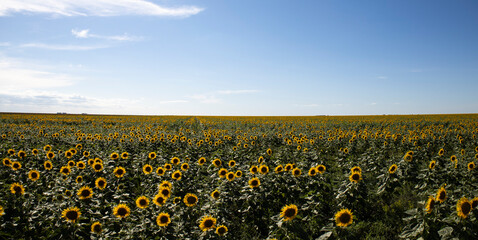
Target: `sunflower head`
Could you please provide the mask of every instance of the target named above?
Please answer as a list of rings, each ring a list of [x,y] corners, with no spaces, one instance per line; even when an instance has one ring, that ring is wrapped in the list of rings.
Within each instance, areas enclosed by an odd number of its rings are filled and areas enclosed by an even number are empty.
[[[256,174],[258,171],[258,167],[254,165],[252,166],[251,167],[249,171],[251,172],[249,173]]]
[[[259,172],[262,174],[267,174],[269,171],[269,167],[265,165],[261,165],[259,168]]]
[[[270,148],[266,150],[266,153],[270,156],[272,154],[272,150]]]
[[[101,190],[105,189],[105,188],[107,184],[107,182],[105,178],[101,177],[100,177],[96,179],[95,184],[96,187]]]
[[[121,219],[126,217],[130,215],[130,208],[125,204],[119,204],[113,209],[113,213],[116,217]]]
[[[194,194],[189,193],[187,194],[186,194],[184,198],[183,199],[183,200],[186,205],[186,206],[191,207],[196,205],[198,201],[198,197]]]
[[[237,164],[236,163],[234,160],[230,160],[228,164],[230,168],[231,167],[232,168],[233,167]]]
[[[83,161],[78,161],[76,164],[76,165],[79,169],[83,169],[87,166],[86,165]]]
[[[457,212],[458,216],[464,219],[465,218],[467,218],[468,214],[471,212],[472,208],[472,204],[466,197],[462,197],[457,203]]]
[[[171,163],[175,165],[178,165],[180,163],[180,159],[178,157],[174,157],[171,159]]]
[[[172,187],[172,186],[171,182],[167,181],[162,181],[160,185],[159,184],[159,189],[163,188],[167,188],[171,189]]]
[[[285,171],[289,171],[293,169],[293,164],[289,163],[287,165],[286,163],[285,170]]]
[[[317,173],[317,169],[315,167],[311,167],[308,172],[308,175],[311,176],[315,176]]]
[[[171,178],[172,176],[172,179],[176,180],[180,180],[182,176],[182,175],[181,171],[177,170],[176,171],[172,173]]]
[[[255,178],[250,179],[248,183],[249,183],[250,188],[256,188],[260,186],[260,182],[259,178],[255,177]]]
[[[455,162],[457,159],[458,158],[454,155],[453,154],[450,158],[450,161]]]
[[[55,153],[54,153],[50,151],[51,152],[47,152],[46,157],[47,155],[47,158],[51,160],[52,159],[55,157]]]
[[[100,222],[94,222],[91,226],[91,232],[94,233],[98,234],[102,232],[102,226]]]
[[[353,223],[353,216],[352,212],[348,209],[343,209],[341,210],[335,214],[335,217],[336,225],[340,227],[345,227]]]
[[[11,193],[17,195],[23,195],[25,192],[23,185],[19,183],[13,183],[12,185],[11,183],[10,189]]]
[[[278,165],[274,170],[275,173],[279,173],[283,171],[284,171],[284,167],[282,165]]]
[[[75,207],[71,208],[68,208],[63,210],[62,213],[62,217],[65,218],[66,221],[74,223],[80,218],[81,214],[79,208]]]
[[[280,217],[284,218],[284,221],[288,221],[294,219],[296,216],[298,212],[298,209],[296,205],[292,204],[291,205],[287,205],[282,208],[281,212]]]
[[[473,162],[469,162],[467,166],[468,170],[470,171],[474,169],[475,167],[475,163]]]
[[[167,172],[168,171],[172,170],[172,165],[168,163],[167,162],[164,166],[164,170],[165,168]]]
[[[473,198],[471,201],[470,200],[472,207],[472,209],[476,209],[478,206],[478,197]]]
[[[157,225],[161,227],[165,227],[169,224],[171,223],[170,215],[167,213],[162,212],[157,216],[156,221]]]
[[[202,166],[203,165],[206,163],[206,158],[202,157],[200,159],[199,157],[198,164]]]
[[[233,172],[228,172],[226,175],[226,179],[230,181],[233,181],[235,178],[235,173]]]
[[[432,196],[430,196],[427,201],[426,207],[426,211],[427,213],[431,213],[434,208],[434,207],[436,203],[436,201],[434,197]]]
[[[437,202],[443,203],[447,197],[447,195],[446,191],[444,187],[441,187],[437,192],[436,197],[436,201],[439,201]]]
[[[362,169],[358,166],[353,166],[355,167],[351,168],[351,173],[360,173],[361,174],[362,173]]]
[[[214,159],[213,162],[212,162],[215,167],[220,167],[222,163],[220,159]]]
[[[218,175],[220,178],[224,178],[228,172],[227,169],[223,168],[222,168],[218,171]]]
[[[121,154],[121,158],[123,159],[127,159],[129,156],[128,152],[124,152]]]
[[[187,163],[183,163],[181,166],[181,170],[184,171],[188,170],[189,168],[189,164]]]
[[[143,173],[147,175],[152,173],[153,169],[153,167],[151,165],[147,164],[145,166],[144,164],[142,171],[143,169]]]
[[[37,181],[40,177],[40,173],[36,170],[31,170],[28,175],[28,178],[33,181]]]
[[[318,172],[318,173],[322,174],[326,171],[326,167],[324,165],[320,165],[316,167],[316,168]]]
[[[221,193],[217,190],[215,190],[211,193],[211,197],[216,200],[219,198],[220,194]]]
[[[12,163],[12,161],[8,158],[4,158],[2,162],[4,166],[6,166],[10,167]]]
[[[81,176],[77,176],[76,180],[75,180],[77,184],[78,182],[78,184],[83,182],[83,177]]]
[[[154,202],[157,206],[161,206],[164,205],[167,200],[168,199],[161,194],[157,194],[153,199],[153,204]]]
[[[430,161],[429,165],[429,169],[434,169],[436,165],[436,161],[434,160],[432,161]]]
[[[163,176],[165,173],[165,169],[161,167],[158,167],[156,170],[156,174],[160,176]]]
[[[216,230],[216,234],[220,236],[224,236],[228,231],[228,228],[226,226],[222,225],[221,225],[217,227]]]
[[[22,166],[20,162],[16,161],[15,161],[11,163],[11,168],[15,171],[21,169]]]
[[[440,156],[443,156],[444,152],[445,152],[443,148],[441,148],[438,152],[439,157]]]
[[[93,190],[88,186],[84,186],[78,190],[77,194],[78,196],[81,200],[85,200],[91,198],[93,195]]]
[[[349,177],[349,179],[351,182],[358,183],[361,179],[362,181],[362,175],[360,173],[356,172],[352,173]]]
[[[121,178],[125,175],[126,171],[125,168],[121,167],[117,167],[114,169],[114,173],[117,178]]]
[[[60,170],[61,173],[66,176],[70,174],[71,170],[68,166],[62,166]]]
[[[171,189],[167,187],[163,187],[159,189],[158,193],[163,195],[165,198],[169,198],[171,195]]]
[[[115,152],[113,152],[110,156],[110,157],[112,160],[116,160],[119,159],[119,154]]]
[[[26,156],[26,152],[22,150],[21,149],[18,153],[18,157],[21,158],[27,157]]]
[[[148,158],[151,159],[155,159],[157,155],[156,154],[155,152],[151,152],[148,154]]]
[[[216,223],[217,219],[207,215],[201,218],[200,224],[199,226],[202,231],[204,231],[204,232],[209,230],[215,228]]]
[[[302,172],[301,169],[297,168],[293,168],[295,169],[292,169],[292,175],[295,177],[299,177],[300,176]]]
[[[149,204],[149,199],[145,196],[141,196],[139,197],[138,197],[136,201],[136,205],[138,208],[145,209]]]
[[[236,170],[235,177],[238,178],[242,177],[243,174],[241,170],[238,170],[237,172]]]

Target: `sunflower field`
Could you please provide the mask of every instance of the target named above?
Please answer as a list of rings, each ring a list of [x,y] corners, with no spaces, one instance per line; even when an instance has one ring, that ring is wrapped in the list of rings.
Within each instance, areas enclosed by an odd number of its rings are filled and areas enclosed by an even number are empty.
[[[0,114],[0,239],[321,239],[478,239],[478,187],[476,166],[478,157],[478,115],[350,116],[282,117],[129,116],[19,114]]]

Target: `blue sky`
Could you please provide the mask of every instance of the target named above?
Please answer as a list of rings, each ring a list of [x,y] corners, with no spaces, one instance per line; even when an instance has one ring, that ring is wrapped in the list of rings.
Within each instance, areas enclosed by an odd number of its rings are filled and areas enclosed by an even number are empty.
[[[192,1],[152,0],[24,0],[20,1],[6,0],[0,6],[0,111],[16,112],[135,114],[214,115],[323,115],[384,114],[478,113],[478,33],[478,1],[470,1],[226,1],[222,0]]]

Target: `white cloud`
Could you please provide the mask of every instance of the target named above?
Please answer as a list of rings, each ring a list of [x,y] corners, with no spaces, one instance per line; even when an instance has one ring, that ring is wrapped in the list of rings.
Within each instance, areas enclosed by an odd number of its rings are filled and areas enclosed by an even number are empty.
[[[0,47],[7,47],[11,45],[9,42],[0,42]]]
[[[389,78],[386,76],[377,76],[378,79],[383,79],[384,80]]]
[[[0,7],[0,16],[6,16],[15,13],[30,13],[47,14],[55,16],[104,16],[141,15],[160,16],[187,17],[197,14],[203,10],[203,8],[192,6],[170,7],[164,7],[147,0],[61,0],[2,0]]]
[[[94,38],[111,40],[120,41],[137,41],[142,40],[142,37],[130,36],[127,34],[126,33],[122,35],[106,36],[94,34],[90,34],[89,31],[89,29],[80,30],[72,29],[71,32],[75,37],[80,38]]]
[[[215,95],[211,94],[196,94],[189,97],[200,102],[201,103],[219,103],[221,100],[216,97]]]
[[[37,48],[51,50],[57,50],[78,51],[82,51],[93,50],[98,49],[107,48],[110,46],[102,45],[93,45],[89,46],[81,45],[57,45],[53,44],[35,43],[26,43],[28,44],[23,44],[19,45],[19,47],[24,48]]]
[[[376,105],[378,104],[376,102],[373,102],[369,104],[373,106]]]
[[[217,92],[220,94],[226,95],[235,94],[241,94],[256,93],[260,91],[257,90],[222,90]]]
[[[162,101],[158,102],[161,104],[165,104],[180,103],[186,103],[190,101],[184,100],[168,100],[166,101]]]

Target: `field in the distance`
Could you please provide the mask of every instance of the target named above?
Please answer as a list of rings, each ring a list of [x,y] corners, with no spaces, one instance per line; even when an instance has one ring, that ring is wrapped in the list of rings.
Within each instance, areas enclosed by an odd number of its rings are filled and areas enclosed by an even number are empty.
[[[478,239],[478,189],[476,163],[478,156],[478,115],[351,116],[347,117],[206,117],[172,116],[120,116],[0,114],[0,192],[0,238],[19,239],[230,239],[446,239]]]

